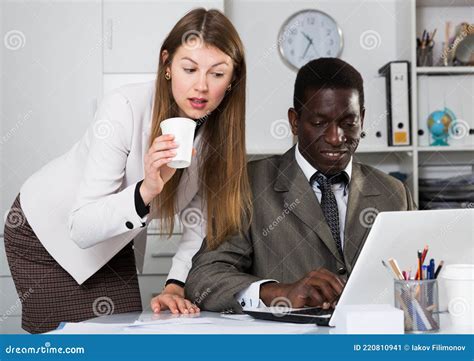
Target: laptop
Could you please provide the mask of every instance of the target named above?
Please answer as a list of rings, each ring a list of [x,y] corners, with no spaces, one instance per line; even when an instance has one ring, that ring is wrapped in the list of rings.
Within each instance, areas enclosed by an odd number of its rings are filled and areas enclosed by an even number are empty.
[[[396,259],[401,269],[409,269],[416,270],[417,260],[417,250],[422,250],[426,244],[430,247],[425,262],[433,257],[437,264],[443,259],[445,264],[462,263],[474,264],[474,209],[452,209],[442,210],[387,212],[379,213],[376,218],[335,309],[327,310],[317,307],[297,309],[292,309],[283,307],[246,309],[243,312],[255,318],[260,319],[284,322],[305,323],[313,323],[324,326],[337,326],[338,308],[343,305],[374,304],[394,304],[393,276],[386,270],[381,261],[391,258]],[[439,278],[440,288],[440,310],[447,308],[445,300],[443,281]]]

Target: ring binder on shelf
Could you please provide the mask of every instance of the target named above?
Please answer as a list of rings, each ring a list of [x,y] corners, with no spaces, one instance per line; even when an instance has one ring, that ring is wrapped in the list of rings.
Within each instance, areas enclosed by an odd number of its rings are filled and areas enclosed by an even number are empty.
[[[410,95],[410,74],[408,61],[393,61],[386,64],[379,69],[379,74],[385,76],[386,80],[387,102],[387,137],[389,146],[396,146],[411,145],[411,119],[410,114],[411,110]]]

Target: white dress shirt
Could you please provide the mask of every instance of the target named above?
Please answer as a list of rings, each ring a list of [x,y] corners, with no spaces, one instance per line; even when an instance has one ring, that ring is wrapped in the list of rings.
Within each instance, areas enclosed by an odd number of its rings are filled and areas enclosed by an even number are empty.
[[[236,299],[241,305],[245,309],[265,307],[264,303],[260,299],[260,287],[262,283],[272,282],[279,282],[271,279],[266,279],[252,283],[249,287],[248,287],[241,291],[236,295]],[[331,188],[335,197],[338,209],[341,246],[344,247],[344,234],[348,197],[348,184],[339,183],[337,184],[332,184]],[[309,183],[311,178],[318,170],[311,165],[304,157],[299,150],[299,144],[297,143],[295,150],[295,154],[296,162],[303,172]],[[322,194],[317,182],[313,182],[312,188],[319,202],[321,202]],[[352,157],[344,170],[349,177],[349,182],[351,177],[352,167]]]

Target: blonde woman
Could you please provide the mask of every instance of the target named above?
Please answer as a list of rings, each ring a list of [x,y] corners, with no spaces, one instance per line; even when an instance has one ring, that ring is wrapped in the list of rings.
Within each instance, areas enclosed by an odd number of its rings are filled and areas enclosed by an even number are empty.
[[[245,156],[245,85],[246,69],[242,42],[230,21],[217,10],[195,9],[180,19],[164,41],[161,50],[156,82],[124,86],[106,96],[99,107],[94,122],[80,141],[66,154],[52,161],[34,174],[24,183],[6,219],[5,244],[9,265],[22,306],[22,328],[31,333],[45,332],[56,328],[61,321],[80,321],[106,313],[142,311],[135,259],[143,259],[146,227],[152,219],[159,217],[171,235],[176,215],[191,214],[199,220],[195,223],[183,222],[183,235],[164,290],[150,302],[155,313],[168,308],[174,313],[197,313],[200,309],[184,297],[184,284],[194,255],[206,236],[210,248],[215,248],[230,235],[243,230],[242,214],[250,214],[251,208]],[[197,121],[193,161],[189,168],[176,170],[167,166],[178,146],[172,136],[160,134],[160,122],[174,116],[188,117]]]

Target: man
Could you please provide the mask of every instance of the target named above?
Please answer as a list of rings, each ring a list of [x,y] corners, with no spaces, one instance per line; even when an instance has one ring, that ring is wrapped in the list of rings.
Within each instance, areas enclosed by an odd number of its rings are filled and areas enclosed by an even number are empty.
[[[288,116],[293,134],[298,137],[298,143],[283,155],[249,163],[249,172],[253,196],[254,213],[247,232],[235,236],[211,251],[205,243],[193,259],[193,265],[186,283],[186,297],[197,302],[201,309],[215,311],[232,309],[238,313],[242,307],[252,308],[261,306],[261,300],[268,307],[282,302],[291,307],[316,306],[328,307],[336,302],[353,267],[370,229],[369,219],[378,212],[410,210],[415,207],[407,187],[396,179],[372,167],[353,162],[353,155],[359,145],[365,112],[362,76],[351,65],[337,58],[321,58],[310,62],[299,70],[294,88],[294,107],[289,109]]]

